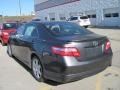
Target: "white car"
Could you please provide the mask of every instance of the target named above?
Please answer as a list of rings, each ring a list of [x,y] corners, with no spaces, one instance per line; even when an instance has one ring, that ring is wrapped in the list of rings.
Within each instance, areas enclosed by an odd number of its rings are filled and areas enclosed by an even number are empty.
[[[73,16],[69,18],[68,21],[70,22],[74,22],[80,25],[81,26],[85,27],[86,28],[90,25],[90,21],[88,17],[89,16]]]

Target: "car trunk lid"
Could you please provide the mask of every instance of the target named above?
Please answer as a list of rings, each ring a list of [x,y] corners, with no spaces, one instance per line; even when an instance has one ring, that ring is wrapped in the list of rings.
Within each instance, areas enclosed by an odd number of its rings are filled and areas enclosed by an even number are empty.
[[[71,36],[57,37],[57,39],[61,41],[61,40],[64,41],[68,42],[70,44],[65,45],[65,47],[75,47],[79,50],[81,55],[79,56],[81,57],[76,57],[78,61],[79,59],[80,61],[85,60],[91,60],[93,58],[97,58],[95,57],[102,56],[104,53],[104,49],[105,43],[107,40],[108,39],[104,36],[99,35],[95,34],[88,34],[86,35],[79,35]]]

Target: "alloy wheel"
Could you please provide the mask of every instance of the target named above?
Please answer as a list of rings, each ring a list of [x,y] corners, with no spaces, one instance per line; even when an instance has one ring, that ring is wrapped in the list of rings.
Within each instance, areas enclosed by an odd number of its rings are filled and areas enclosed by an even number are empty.
[[[43,76],[41,63],[40,63],[39,59],[35,58],[33,58],[32,61],[32,70],[33,76],[34,76],[36,80],[41,81],[42,80],[42,76]]]

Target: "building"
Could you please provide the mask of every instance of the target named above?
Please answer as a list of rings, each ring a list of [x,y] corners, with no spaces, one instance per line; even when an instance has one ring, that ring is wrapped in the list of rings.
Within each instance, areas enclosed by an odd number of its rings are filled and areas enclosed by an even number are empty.
[[[47,20],[52,21],[56,20],[57,21],[61,20],[65,20],[69,18],[71,16],[82,15],[80,14],[84,15],[88,15],[89,19],[90,17],[91,25],[104,26],[120,26],[120,0],[35,0],[35,9],[36,17],[41,19],[42,20]]]

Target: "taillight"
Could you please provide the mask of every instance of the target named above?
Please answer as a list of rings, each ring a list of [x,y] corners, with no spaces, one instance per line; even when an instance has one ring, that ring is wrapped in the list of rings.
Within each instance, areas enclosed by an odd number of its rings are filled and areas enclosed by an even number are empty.
[[[62,56],[76,56],[76,57],[80,56],[80,53],[76,48],[72,47],[59,47],[53,46],[52,48],[52,52],[55,54]]]
[[[4,35],[9,35],[9,33],[7,32],[3,32]]]
[[[109,50],[111,48],[111,44],[110,41],[107,41],[105,45],[105,51]]]

